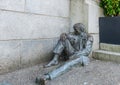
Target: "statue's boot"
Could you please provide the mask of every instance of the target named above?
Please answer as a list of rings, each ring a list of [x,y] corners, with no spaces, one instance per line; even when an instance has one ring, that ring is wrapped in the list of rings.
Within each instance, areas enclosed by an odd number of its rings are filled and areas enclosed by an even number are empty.
[[[42,75],[44,76],[38,77],[36,78],[35,83],[39,85],[45,85],[45,81],[48,80],[50,80],[50,76],[47,74]]]
[[[43,78],[38,79],[40,78],[36,78],[35,83],[41,85],[45,85],[45,79]]]

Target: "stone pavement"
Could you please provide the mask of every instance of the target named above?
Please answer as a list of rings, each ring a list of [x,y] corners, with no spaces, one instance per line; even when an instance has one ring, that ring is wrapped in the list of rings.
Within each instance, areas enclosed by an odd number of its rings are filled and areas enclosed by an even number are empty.
[[[96,60],[92,60],[90,64],[89,65],[84,67],[78,66],[73,67],[70,71],[51,81],[47,81],[46,84],[47,85],[120,85],[120,64],[115,63],[111,62],[108,62]],[[32,66],[34,67],[27,68],[10,73],[5,74],[1,75],[0,76],[0,82],[5,82],[9,83],[13,85],[37,85],[34,83],[36,76],[41,75],[54,68],[55,68],[55,66],[53,67],[43,69],[42,66],[44,64],[39,64],[41,65]]]

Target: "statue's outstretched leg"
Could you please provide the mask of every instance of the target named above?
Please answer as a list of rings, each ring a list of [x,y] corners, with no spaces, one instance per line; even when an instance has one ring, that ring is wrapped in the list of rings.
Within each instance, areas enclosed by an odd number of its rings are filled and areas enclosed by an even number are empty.
[[[67,62],[63,65],[62,65],[59,67],[48,73],[44,75],[42,76],[44,77],[36,78],[36,83],[40,84],[41,85],[45,85],[45,81],[47,80],[51,80],[63,74],[71,69],[71,67],[73,67],[75,65],[80,63],[82,65],[88,65],[89,61],[89,58],[86,56],[82,56],[80,57],[75,59]]]
[[[71,67],[73,67],[75,65],[79,64],[84,65],[82,66],[88,65],[89,61],[90,61],[88,57],[86,56],[81,56],[81,57],[71,60],[67,62],[66,61],[64,65],[62,65],[54,70],[46,74],[49,75],[49,79],[51,80],[63,74],[71,69]]]

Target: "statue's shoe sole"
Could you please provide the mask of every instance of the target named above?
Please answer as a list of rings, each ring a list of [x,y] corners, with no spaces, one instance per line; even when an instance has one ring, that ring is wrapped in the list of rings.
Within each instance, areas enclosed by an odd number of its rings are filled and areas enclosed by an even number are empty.
[[[35,83],[39,85],[45,85],[45,80],[41,78],[39,79],[40,78],[36,78]]]
[[[40,85],[45,85],[45,80],[44,79],[40,79]]]

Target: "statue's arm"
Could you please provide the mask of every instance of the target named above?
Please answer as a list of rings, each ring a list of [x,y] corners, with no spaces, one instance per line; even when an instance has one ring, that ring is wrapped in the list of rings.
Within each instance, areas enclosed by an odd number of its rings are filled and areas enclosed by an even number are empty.
[[[60,40],[65,41],[63,40],[69,39],[73,37],[73,34],[71,33],[62,33],[60,36]]]
[[[81,51],[76,52],[76,55],[89,55],[92,50],[93,41],[93,37],[91,36],[89,36],[87,41],[86,44],[85,48]]]

